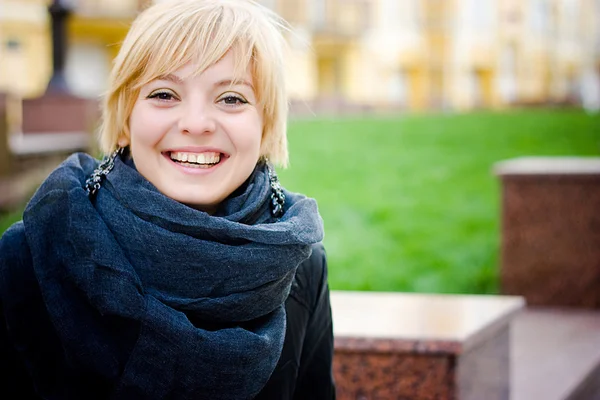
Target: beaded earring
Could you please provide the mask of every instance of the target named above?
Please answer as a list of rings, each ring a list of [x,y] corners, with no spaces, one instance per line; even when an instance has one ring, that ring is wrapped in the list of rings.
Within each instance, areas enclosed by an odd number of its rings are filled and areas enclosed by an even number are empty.
[[[271,165],[267,162],[267,168],[270,185],[272,190],[271,199],[271,213],[274,218],[279,218],[283,215],[284,211],[285,195],[283,191],[282,187],[274,170]]]
[[[115,161],[117,157],[121,156],[124,152],[125,148],[123,147],[119,147],[110,155],[104,158],[98,167],[93,171],[91,175],[86,181],[84,187],[89,197],[92,198],[96,195],[97,191],[100,189],[102,181],[114,167]]]

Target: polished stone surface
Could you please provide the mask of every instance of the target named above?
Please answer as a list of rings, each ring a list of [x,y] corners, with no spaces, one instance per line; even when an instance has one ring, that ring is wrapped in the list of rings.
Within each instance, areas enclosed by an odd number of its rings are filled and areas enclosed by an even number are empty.
[[[511,325],[506,325],[493,336],[471,349],[455,358],[458,365],[457,378],[458,382],[456,398],[462,400],[506,400],[510,398],[510,373],[511,369],[510,354],[511,341],[510,337]]]
[[[398,353],[336,352],[334,363],[334,372],[338,400],[376,400],[409,399],[413,400],[428,399],[452,399],[456,390],[455,368],[456,364],[450,357],[441,355],[416,355],[408,353]]]
[[[474,400],[483,398],[491,400],[508,400],[510,367],[508,362],[510,322],[525,306],[521,297],[497,296],[439,295],[397,293],[332,291],[331,295],[335,341],[334,373],[338,390],[338,399],[453,399]]]
[[[502,183],[500,276],[502,294],[525,296],[528,305],[600,309],[600,158],[546,157],[539,159],[533,158],[509,160],[499,164],[496,169]]]
[[[518,175],[549,175],[564,174],[568,175],[573,174],[577,175],[582,174],[600,174],[600,157],[562,157],[521,157],[499,162],[494,165],[494,173],[499,176]]]
[[[518,296],[452,295],[382,292],[332,291],[331,296],[336,344],[341,347],[369,349],[369,345],[384,350],[407,350],[421,353],[436,352],[459,353],[482,342],[487,336],[506,324],[514,315],[524,307],[524,300]]]

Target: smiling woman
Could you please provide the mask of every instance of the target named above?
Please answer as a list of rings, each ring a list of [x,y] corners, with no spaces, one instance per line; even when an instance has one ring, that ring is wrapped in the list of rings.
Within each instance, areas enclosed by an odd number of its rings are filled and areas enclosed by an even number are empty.
[[[132,157],[139,172],[164,194],[189,206],[213,213],[221,202],[250,176],[259,159],[262,134],[262,111],[253,88],[253,79],[249,66],[240,78],[235,79],[235,54],[230,50],[221,59],[198,74],[193,74],[198,65],[189,64],[166,76],[157,78],[141,87],[129,120],[129,135],[124,134],[117,140],[120,147],[130,147]]]
[[[267,9],[249,0],[168,0],[148,8],[136,19],[116,59],[104,101],[100,142],[107,156],[102,162],[82,152],[71,155],[47,178],[26,206],[23,217],[0,238],[0,338],[0,384],[20,398],[109,399],[334,399],[335,389],[331,372],[333,339],[322,222],[315,200],[282,188],[271,164],[287,165],[286,119],[287,107],[283,71],[283,21]]]

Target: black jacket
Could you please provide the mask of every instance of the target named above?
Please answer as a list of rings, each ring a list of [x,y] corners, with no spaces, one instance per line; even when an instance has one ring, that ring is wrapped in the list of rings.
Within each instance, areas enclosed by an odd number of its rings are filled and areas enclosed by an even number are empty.
[[[275,399],[280,400],[304,399],[308,400],[335,399],[335,387],[332,374],[333,342],[332,324],[327,277],[326,253],[321,243],[313,246],[312,256],[299,266],[286,304],[287,318],[287,329],[283,350],[277,366],[268,383],[256,398],[258,400]],[[0,256],[4,262],[0,264],[9,265],[11,271],[0,271],[0,279],[9,279],[9,284],[22,286],[19,299],[4,299],[0,292],[0,399],[39,399],[27,369],[10,340],[5,321],[5,307],[25,307],[36,310],[41,318],[46,319],[41,293],[35,282],[31,260],[22,254],[27,247],[22,224],[17,224],[5,234],[0,242]],[[43,335],[48,347],[43,350],[49,352],[61,352],[52,330],[28,333],[37,336]],[[43,381],[46,377],[38,377],[37,381]],[[48,365],[49,371],[57,366]]]

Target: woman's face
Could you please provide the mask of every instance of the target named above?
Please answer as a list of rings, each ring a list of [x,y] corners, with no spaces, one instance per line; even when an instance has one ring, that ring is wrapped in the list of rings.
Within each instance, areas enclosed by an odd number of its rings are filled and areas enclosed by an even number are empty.
[[[130,145],[132,157],[139,172],[163,194],[189,206],[211,213],[215,211],[217,206],[250,176],[259,158],[263,126],[262,111],[258,109],[251,73],[249,68],[241,81],[233,81],[235,61],[232,52],[228,52],[222,59],[199,75],[190,76],[195,66],[189,65],[149,83],[142,87],[129,119],[130,139],[121,138],[119,146]]]

